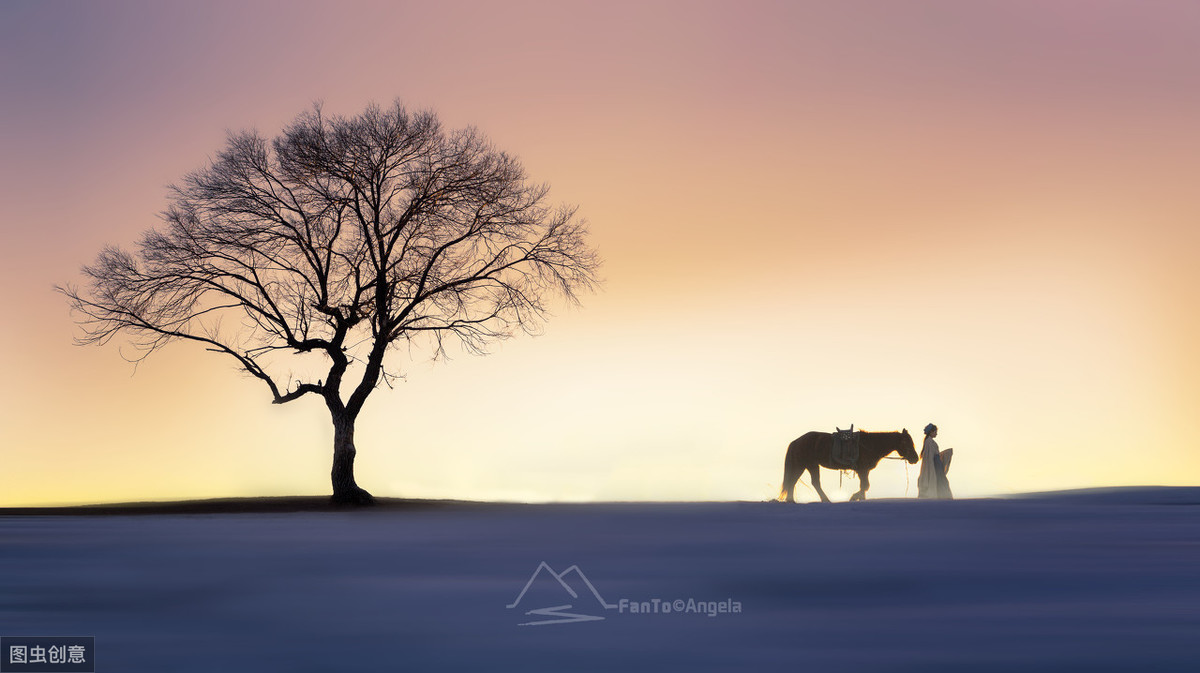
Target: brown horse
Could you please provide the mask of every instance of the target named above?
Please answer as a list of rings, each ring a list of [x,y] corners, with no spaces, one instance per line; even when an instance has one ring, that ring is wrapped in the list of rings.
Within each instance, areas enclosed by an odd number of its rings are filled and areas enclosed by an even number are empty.
[[[912,438],[906,429],[901,432],[859,433],[859,454],[857,463],[850,467],[836,465],[832,459],[832,432],[809,432],[790,443],[786,454],[784,476],[780,497],[786,496],[786,502],[794,502],[794,487],[800,476],[807,470],[812,484],[823,502],[831,502],[820,486],[819,467],[833,469],[852,469],[857,473],[860,483],[860,490],[852,495],[850,500],[865,500],[865,494],[869,487],[868,472],[875,468],[882,458],[894,451],[910,463],[917,463],[919,459]]]

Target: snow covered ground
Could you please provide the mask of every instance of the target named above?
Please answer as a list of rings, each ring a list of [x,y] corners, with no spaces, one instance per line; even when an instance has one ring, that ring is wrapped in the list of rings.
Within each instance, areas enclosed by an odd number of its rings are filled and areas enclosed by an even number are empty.
[[[0,516],[0,635],[95,635],[98,671],[765,671],[1134,671],[1200,671],[1200,488],[1095,491],[950,502],[903,500],[797,505],[754,503],[547,505],[448,505],[400,511],[74,516]]]

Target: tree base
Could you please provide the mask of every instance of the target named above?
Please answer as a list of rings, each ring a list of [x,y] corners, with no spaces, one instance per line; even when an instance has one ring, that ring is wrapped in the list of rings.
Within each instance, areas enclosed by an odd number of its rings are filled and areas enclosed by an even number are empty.
[[[368,492],[360,487],[355,486],[351,489],[334,493],[329,500],[331,504],[339,506],[349,506],[358,507],[371,506],[376,504],[374,497]]]

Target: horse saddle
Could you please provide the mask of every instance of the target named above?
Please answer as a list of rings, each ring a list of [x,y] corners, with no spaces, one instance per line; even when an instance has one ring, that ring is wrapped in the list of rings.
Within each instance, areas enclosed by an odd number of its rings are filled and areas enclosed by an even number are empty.
[[[838,467],[851,468],[857,466],[859,455],[859,444],[861,432],[855,432],[852,425],[846,431],[836,427],[835,432],[831,434],[831,462]]]

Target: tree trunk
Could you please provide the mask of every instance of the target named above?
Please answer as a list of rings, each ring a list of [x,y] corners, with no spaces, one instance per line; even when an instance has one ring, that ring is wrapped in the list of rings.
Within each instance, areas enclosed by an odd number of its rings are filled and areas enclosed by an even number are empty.
[[[331,499],[332,504],[362,506],[374,504],[374,499],[369,492],[356,485],[353,468],[356,451],[354,443],[354,420],[343,414],[335,414],[333,418],[334,432],[334,452],[331,474],[333,493]]]

